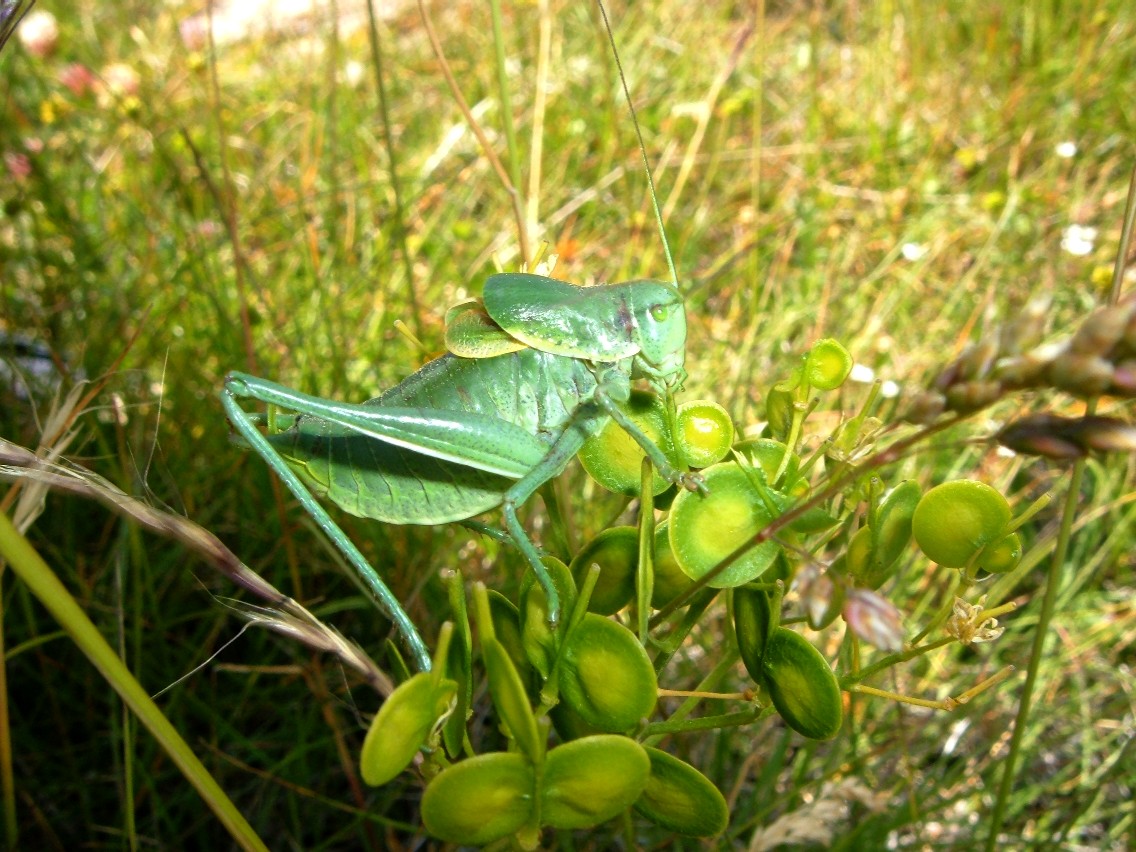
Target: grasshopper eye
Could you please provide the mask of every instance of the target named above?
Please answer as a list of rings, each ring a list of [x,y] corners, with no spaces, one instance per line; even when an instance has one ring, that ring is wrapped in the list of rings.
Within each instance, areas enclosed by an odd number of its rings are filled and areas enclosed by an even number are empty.
[[[664,322],[669,318],[671,306],[666,304],[658,304],[651,306],[650,311],[652,318],[658,322]]]

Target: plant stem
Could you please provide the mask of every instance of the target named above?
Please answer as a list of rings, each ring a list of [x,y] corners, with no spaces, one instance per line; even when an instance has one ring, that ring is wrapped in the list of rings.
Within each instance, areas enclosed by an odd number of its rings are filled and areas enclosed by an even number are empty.
[[[1055,606],[1060,577],[1060,571],[1065,562],[1077,507],[1084,464],[1080,459],[1075,465],[1070,480],[1058,540],[1049,567],[1041,611],[1035,628],[1030,657],[1020,699],[1008,755],[1004,763],[1003,773],[990,823],[986,849],[991,852],[997,847],[997,839],[1005,814],[1007,800],[1014,781],[1016,764],[1021,750],[1021,744],[1031,709],[1032,696]]]
[[[506,60],[500,0],[490,0],[496,67],[500,106],[506,139],[509,169],[512,185],[519,191],[521,186],[520,171],[520,159],[516,141],[513,117],[511,96],[506,68]],[[522,262],[526,264],[533,259],[526,255],[522,257]],[[521,243],[527,243],[527,234],[521,238]]]
[[[1049,627],[1054,611],[1061,570],[1065,562],[1072,530],[1086,460],[1080,459],[1074,465],[1070,479],[1058,538],[1048,572],[1042,608],[1035,630],[1031,653],[1009,750],[990,823],[986,849],[991,852],[996,848],[999,834],[1005,815],[1007,801],[1013,784],[1016,765],[1031,707],[1032,696]],[[1114,306],[1119,301],[1121,286],[1136,223],[1136,165],[1131,172],[1123,224],[1107,303]],[[1086,406],[1086,414],[1091,416],[1096,408],[1096,399],[1090,399]]]
[[[392,126],[383,70],[383,58],[374,0],[367,0],[370,47],[374,65],[383,131],[384,146],[386,150],[394,203],[394,218],[395,234],[404,269],[408,299],[415,333],[420,339],[423,335],[423,327],[417,297],[413,269],[407,237],[406,217],[399,176],[399,162],[393,140]],[[384,312],[387,305],[384,300]]]

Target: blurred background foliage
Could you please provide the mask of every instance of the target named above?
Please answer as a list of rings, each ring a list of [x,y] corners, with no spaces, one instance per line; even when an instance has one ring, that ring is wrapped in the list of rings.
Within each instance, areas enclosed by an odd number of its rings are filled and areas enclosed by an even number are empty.
[[[243,369],[322,396],[361,401],[392,385],[441,349],[443,311],[496,270],[520,267],[511,202],[452,100],[414,5],[378,8],[381,68],[371,49],[365,7],[329,0],[284,28],[264,28],[269,12],[226,30],[194,3],[41,3],[58,21],[50,48],[16,37],[0,57],[0,323],[9,369],[0,372],[0,436],[35,447],[58,382],[102,381],[68,454],[130,492],[203,524],[274,583],[378,656],[387,629],[259,462],[232,446],[216,395],[225,371]],[[609,9],[655,174],[690,315],[687,397],[712,396],[743,425],[761,421],[763,394],[818,336],[835,336],[874,374],[910,389],[1034,296],[1048,296],[1057,332],[1098,304],[1112,272],[1135,136],[1136,12],[1127,1],[786,3],[615,4]],[[364,791],[352,769],[374,699],[334,664],[242,623],[224,604],[235,589],[176,545],[144,533],[93,505],[52,495],[31,537],[147,687],[190,741],[272,848],[343,849],[415,843],[415,782]],[[691,740],[679,749],[719,784],[734,807],[728,844],[764,848],[812,823],[840,848],[962,848],[980,834],[1015,706],[1014,681],[953,715],[858,700],[853,735],[829,745],[805,744],[775,724]],[[1122,848],[1132,840],[1134,618],[1129,461],[1089,462],[1082,512],[1007,831],[1027,843],[1073,849]],[[507,67],[522,162],[521,194],[534,235],[558,255],[557,276],[580,283],[667,276],[633,132],[598,12],[592,4],[541,0],[506,6]],[[221,830],[148,737],[134,729],[108,688],[8,572],[3,580],[11,733],[25,848],[189,848],[224,842]],[[446,610],[438,572],[458,568],[509,592],[518,583],[518,564],[462,529],[398,528],[342,519],[430,638]],[[898,472],[928,482],[974,473],[1026,501],[1063,481],[1064,467],[1003,457],[967,434],[986,435],[1019,406],[1075,407],[1062,397],[1006,400],[983,421],[906,460]],[[436,4],[431,15],[465,97],[502,155],[505,150],[488,4]],[[916,663],[889,686],[941,698],[1028,654],[1036,576],[1016,589],[1022,607],[997,645]],[[582,539],[609,524],[623,506],[571,470],[561,491]],[[936,610],[946,579],[915,558],[886,591],[914,620]],[[694,680],[722,625],[712,618],[673,671],[674,683]],[[575,839],[582,848],[608,848],[617,835],[607,828]],[[385,147],[378,77],[383,79],[395,161]],[[888,808],[873,812],[856,786],[890,793]],[[867,392],[853,385],[838,404],[848,414]],[[1039,520],[1035,541],[1051,539],[1054,513]],[[404,207],[405,256],[396,211]]]

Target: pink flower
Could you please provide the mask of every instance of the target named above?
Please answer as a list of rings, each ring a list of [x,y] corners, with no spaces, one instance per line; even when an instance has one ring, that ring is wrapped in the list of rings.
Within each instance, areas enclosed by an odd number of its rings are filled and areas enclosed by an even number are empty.
[[[76,97],[82,97],[88,94],[93,90],[95,82],[95,76],[87,67],[79,63],[73,63],[64,67],[58,74],[58,80],[64,86]]]
[[[843,616],[850,629],[860,638],[882,650],[896,652],[903,650],[904,642],[904,632],[901,615],[896,607],[884,597],[873,591],[866,589],[851,589],[848,593],[843,610]]]
[[[18,152],[6,151],[3,155],[4,164],[8,171],[16,181],[22,182],[28,178],[32,171],[31,162],[27,155]]]
[[[118,97],[136,96],[139,92],[141,81],[138,72],[128,65],[121,63],[115,63],[104,68],[102,72],[103,83],[107,92],[112,95]]]

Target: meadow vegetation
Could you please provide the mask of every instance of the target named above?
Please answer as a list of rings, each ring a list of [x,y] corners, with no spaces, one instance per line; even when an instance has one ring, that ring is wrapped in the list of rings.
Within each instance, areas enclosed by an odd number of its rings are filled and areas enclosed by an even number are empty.
[[[367,400],[441,352],[444,311],[496,271],[519,269],[518,227],[511,198],[453,100],[416,6],[391,10],[378,22],[379,64],[366,27],[348,27],[328,3],[300,34],[260,36],[211,48],[186,22],[190,4],[78,3],[65,15],[59,14],[59,44],[41,57],[14,39],[0,56],[0,335],[45,344],[65,392],[79,379],[95,383],[64,454],[125,491],[210,529],[253,569],[382,662],[389,629],[262,463],[233,445],[217,396],[225,372],[237,368],[333,399]],[[688,305],[687,399],[713,398],[743,427],[766,420],[765,396],[817,338],[838,338],[862,366],[899,389],[875,413],[888,421],[970,341],[989,336],[1041,297],[1051,338],[1067,334],[1108,296],[1135,150],[1136,12],[1127,0],[968,2],[788,3],[628,3],[609,8]],[[52,493],[27,535],[151,694],[185,737],[271,849],[385,848],[419,838],[414,774],[376,790],[361,785],[356,760],[377,697],[333,659],[246,624],[229,604],[237,588],[173,540],[152,534],[87,501]],[[1017,675],[951,712],[852,695],[840,738],[807,741],[775,720],[677,739],[668,746],[718,784],[732,811],[722,848],[954,849],[983,843],[1022,684]],[[1124,849],[1136,843],[1132,455],[1089,457],[1002,835],[1007,848]],[[3,577],[7,727],[22,848],[191,848],[228,842],[192,788],[10,570]],[[506,6],[503,49],[518,153],[519,205],[533,249],[547,241],[557,277],[580,283],[668,276],[631,122],[598,11],[589,4],[544,0]],[[932,700],[958,695],[1008,664],[1026,669],[1072,464],[1004,453],[988,437],[1021,412],[1082,413],[1085,404],[1057,391],[1015,393],[911,450],[887,470],[888,481],[979,478],[1006,494],[1017,513],[1046,491],[1055,499],[1023,528],[1025,566],[1000,593],[1018,604],[997,641],[944,650],[893,669],[879,687]],[[388,527],[336,514],[431,642],[448,608],[442,574],[455,571],[513,595],[523,574],[521,559],[463,528]],[[510,169],[488,4],[434,4],[433,24],[472,113]],[[903,612],[909,638],[925,628],[953,591],[953,575],[913,549],[883,591]],[[571,541],[586,542],[627,508],[573,465],[556,486]],[[54,400],[50,379],[19,387],[0,370],[0,437],[36,448]],[[724,611],[710,611],[673,662],[667,681],[693,689],[729,629]],[[698,844],[618,821],[587,832],[545,836],[560,848]],[[809,421],[813,445],[866,400],[870,384],[849,382]],[[818,633],[821,651],[835,660],[843,633]],[[1098,411],[1130,419],[1131,404],[1106,397]],[[484,700],[472,726],[494,736]],[[529,522],[544,531],[544,505],[532,500]],[[745,688],[740,665],[725,686]]]

